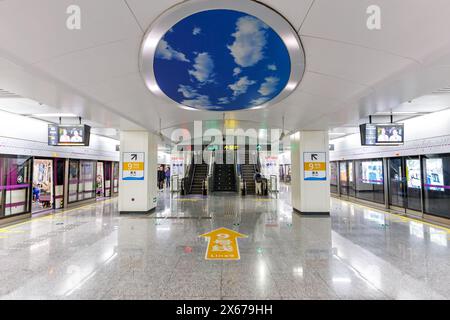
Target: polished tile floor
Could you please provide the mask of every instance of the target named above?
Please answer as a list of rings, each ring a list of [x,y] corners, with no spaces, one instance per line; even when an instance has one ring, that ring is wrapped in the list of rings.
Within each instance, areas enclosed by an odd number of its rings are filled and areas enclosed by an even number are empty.
[[[331,198],[332,210],[331,217],[303,217],[291,212],[289,188],[284,186],[278,199],[257,198],[251,196],[240,198],[232,194],[222,194],[206,198],[201,196],[181,197],[160,192],[157,211],[151,215],[119,215],[117,211],[117,199],[111,199],[62,213],[37,218],[24,223],[0,229],[0,299],[450,299],[450,245],[449,230]],[[204,259],[207,241],[199,236],[218,227],[229,227],[249,236],[238,240],[241,256],[239,261],[208,261]]]

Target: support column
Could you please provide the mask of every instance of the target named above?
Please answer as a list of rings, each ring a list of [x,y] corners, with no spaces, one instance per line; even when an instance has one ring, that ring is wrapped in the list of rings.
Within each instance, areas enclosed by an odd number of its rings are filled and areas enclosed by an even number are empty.
[[[157,202],[157,149],[158,137],[146,131],[122,131],[120,135],[121,139],[120,150],[120,171],[119,194],[119,209],[120,213],[146,213],[151,211],[156,208]]]
[[[294,210],[301,214],[310,215],[329,215],[330,209],[330,193],[329,168],[329,140],[327,131],[304,131],[295,133],[291,137],[291,149],[292,177],[291,181],[292,199],[292,205]]]

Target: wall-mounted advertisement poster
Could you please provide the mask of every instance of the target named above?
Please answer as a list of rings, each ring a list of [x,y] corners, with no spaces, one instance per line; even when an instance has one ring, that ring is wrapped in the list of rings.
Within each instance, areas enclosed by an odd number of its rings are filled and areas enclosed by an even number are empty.
[[[383,184],[384,181],[383,176],[383,166],[382,161],[365,161],[363,162],[362,163],[362,182],[368,184]]]
[[[340,181],[345,184],[347,181],[347,167],[345,162],[340,162]]]
[[[439,191],[444,191],[443,167],[442,159],[440,158],[437,158],[433,159],[426,159],[426,182],[425,186],[430,190]]]
[[[406,169],[407,187],[410,188],[420,189],[421,187],[421,183],[420,164],[420,160],[418,159],[407,159],[406,162]]]
[[[348,179],[351,184],[353,181],[353,164],[354,163],[350,162],[348,164]]]

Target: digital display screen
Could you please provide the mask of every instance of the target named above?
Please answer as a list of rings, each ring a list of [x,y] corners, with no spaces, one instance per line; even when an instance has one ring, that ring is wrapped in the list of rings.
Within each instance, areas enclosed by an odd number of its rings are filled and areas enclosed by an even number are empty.
[[[407,187],[409,188],[420,189],[421,187],[421,181],[420,164],[420,160],[416,159],[407,159],[406,162],[406,169]]]
[[[391,143],[396,144],[403,143],[403,129],[404,131],[403,125],[378,125],[376,126],[377,134],[376,143],[379,144],[389,144]]]
[[[365,161],[361,163],[362,167],[362,182],[368,184],[376,184],[380,185],[384,183],[383,174],[383,166],[382,161]]]
[[[404,143],[404,124],[364,124],[360,125],[361,145],[365,146],[388,145],[398,145]]]
[[[441,158],[438,158],[434,159],[426,159],[426,184],[425,184],[428,188],[429,190],[440,191],[444,191],[444,186],[443,165],[442,160]]]
[[[59,125],[49,124],[48,129],[48,144],[55,146],[89,146],[90,134],[90,126],[84,125]]]

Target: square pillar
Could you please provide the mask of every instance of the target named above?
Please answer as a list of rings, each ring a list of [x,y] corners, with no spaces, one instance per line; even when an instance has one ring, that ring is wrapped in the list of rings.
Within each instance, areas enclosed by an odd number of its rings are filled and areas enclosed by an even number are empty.
[[[120,147],[120,171],[119,194],[119,213],[146,213],[151,211],[156,208],[158,191],[157,186],[157,150],[158,136],[145,131],[122,131],[120,135],[121,142]]]
[[[303,131],[295,133],[291,137],[291,149],[292,177],[291,181],[292,199],[292,205],[294,210],[301,214],[310,215],[329,215],[330,209],[330,192],[329,169],[329,139],[327,131]]]

